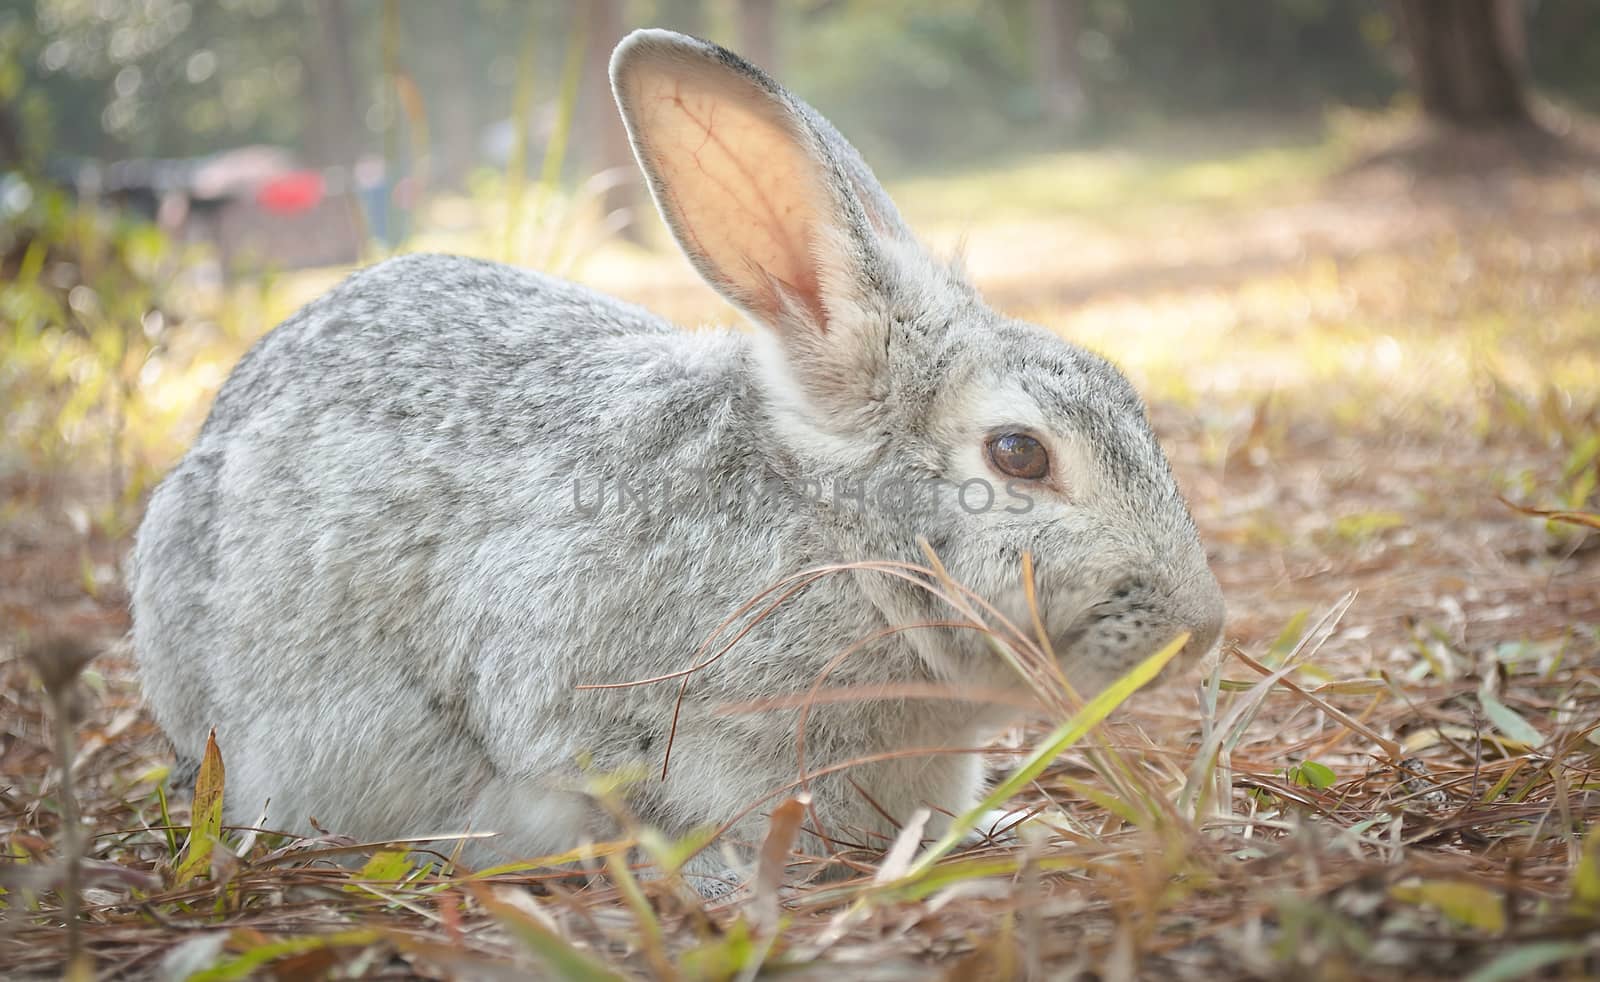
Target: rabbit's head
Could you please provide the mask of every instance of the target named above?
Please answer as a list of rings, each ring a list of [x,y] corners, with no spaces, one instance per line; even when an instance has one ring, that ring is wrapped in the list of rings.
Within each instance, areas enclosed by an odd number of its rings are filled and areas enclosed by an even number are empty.
[[[759,326],[755,362],[775,444],[761,449],[769,468],[811,485],[819,499],[817,512],[841,559],[924,562],[924,540],[951,574],[1031,635],[1033,618],[1022,582],[1022,554],[1033,558],[1038,616],[1069,679],[1082,689],[1098,688],[1185,630],[1191,657],[1209,651],[1222,627],[1223,601],[1181,494],[1133,387],[1109,362],[1039,327],[1007,318],[987,307],[957,269],[932,259],[917,243],[859,155],[823,117],[735,55],[707,42],[664,31],[637,31],[622,42],[611,60],[612,83],[633,145],[661,214],[700,275]],[[937,669],[951,679],[995,682],[998,662],[975,632],[922,630],[905,634]],[[862,576],[862,583],[894,624],[949,621],[952,612],[924,590],[888,576]]]

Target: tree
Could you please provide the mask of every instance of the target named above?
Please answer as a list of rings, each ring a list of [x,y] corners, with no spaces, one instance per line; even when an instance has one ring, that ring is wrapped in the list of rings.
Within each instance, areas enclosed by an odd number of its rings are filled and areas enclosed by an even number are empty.
[[[1531,119],[1527,91],[1526,47],[1522,0],[1397,0],[1401,33],[1408,51],[1413,82],[1425,112],[1434,119],[1451,124],[1474,127],[1527,124]]]
[[[318,31],[312,32],[303,59],[322,96],[315,103],[317,111],[310,114],[312,157],[322,163],[353,164],[364,148],[363,135],[366,131],[359,107],[358,86],[352,61],[353,37],[345,6],[337,0],[318,0],[314,9]]]
[[[177,157],[253,142],[289,143],[299,134],[307,103],[302,54],[308,29],[306,9],[298,3],[192,3],[181,0],[153,0],[137,3],[112,4],[55,2],[26,4],[25,22],[36,38],[38,56],[25,65],[30,86],[49,94],[51,153],[113,159],[129,156]]]
[[[610,53],[625,32],[621,0],[592,0],[573,16],[582,16],[586,49],[577,118],[581,121],[581,134],[585,137],[582,150],[589,166],[594,169],[614,172],[618,179],[607,187],[602,198],[602,208],[608,214],[625,211],[635,219],[624,226],[624,234],[636,239],[640,236],[639,209],[643,197],[641,184],[626,133],[613,100],[609,79]]]
[[[656,21],[663,27],[694,36],[704,38],[709,36],[706,13],[701,0],[662,0],[657,4]]]
[[[0,169],[11,168],[21,168],[24,163],[24,152],[20,127],[15,121],[10,105],[0,101]]]
[[[1080,71],[1077,47],[1081,0],[1035,0],[1033,23],[1036,47],[1035,71],[1042,109],[1046,119],[1058,127],[1071,128],[1081,121],[1087,106]]]
[[[38,40],[21,10],[13,9],[8,5],[0,5],[0,172],[10,169],[22,169],[26,163],[20,109],[21,94],[28,80],[23,64],[37,57]]]
[[[739,55],[771,75],[779,74],[777,42],[777,17],[776,0],[738,0],[736,17],[737,45]]]

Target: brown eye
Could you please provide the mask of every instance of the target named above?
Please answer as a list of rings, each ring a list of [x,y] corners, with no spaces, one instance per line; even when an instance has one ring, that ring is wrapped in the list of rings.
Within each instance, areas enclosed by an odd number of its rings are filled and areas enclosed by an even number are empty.
[[[1043,480],[1049,473],[1050,467],[1048,453],[1038,439],[1024,433],[1007,433],[989,438],[988,453],[995,467],[1002,472],[1013,477],[1030,480]]]

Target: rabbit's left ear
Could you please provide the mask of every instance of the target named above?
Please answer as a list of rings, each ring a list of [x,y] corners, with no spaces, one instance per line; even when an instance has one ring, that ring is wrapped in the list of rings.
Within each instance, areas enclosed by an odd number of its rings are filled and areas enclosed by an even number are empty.
[[[681,248],[712,287],[786,341],[792,360],[841,326],[855,320],[865,295],[882,287],[885,237],[908,237],[894,209],[854,150],[826,122],[754,67],[715,45],[671,32],[648,30],[631,33],[617,48],[611,60],[611,80],[634,149],[658,207]]]

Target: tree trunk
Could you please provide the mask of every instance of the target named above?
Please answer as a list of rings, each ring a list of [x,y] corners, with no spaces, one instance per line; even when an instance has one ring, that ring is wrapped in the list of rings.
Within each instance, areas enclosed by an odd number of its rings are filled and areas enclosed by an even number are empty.
[[[1036,45],[1036,81],[1039,88],[1042,111],[1049,122],[1062,129],[1071,129],[1081,121],[1087,105],[1082,83],[1077,47],[1081,0],[1034,0],[1033,27]]]
[[[434,31],[431,42],[419,45],[421,57],[432,71],[433,89],[429,117],[437,126],[434,139],[436,163],[431,177],[439,184],[459,189],[465,187],[467,178],[478,158],[479,138],[482,125],[482,101],[475,90],[473,74],[475,66],[471,32],[458,22],[459,12],[447,4],[410,6],[406,12],[421,20],[426,30]]]
[[[1398,0],[1402,33],[1409,53],[1413,82],[1425,112],[1434,119],[1456,125],[1474,127],[1520,124],[1530,121],[1525,58],[1526,43],[1521,0]]]
[[[316,37],[307,38],[306,55],[311,84],[308,90],[315,139],[311,156],[316,163],[352,166],[364,148],[366,130],[358,101],[357,86],[352,60],[354,52],[351,31],[344,5],[338,0],[317,0],[315,8],[320,28]]]
[[[624,26],[621,0],[589,0],[576,15],[584,17],[585,53],[575,127],[584,159],[594,171],[615,171],[618,180],[607,187],[601,198],[602,210],[609,216],[625,209],[633,219],[622,226],[625,235],[637,241],[640,236],[640,206],[643,200],[642,186],[626,133],[612,95],[609,80],[609,62],[612,50],[622,37]]]
[[[25,170],[24,151],[21,130],[16,121],[16,115],[8,103],[0,101],[0,169],[9,168]]]
[[[738,0],[736,21],[738,52],[743,58],[774,77],[779,73],[777,42],[777,17],[776,0]]]
[[[658,4],[657,19],[662,27],[701,38],[708,38],[707,19],[702,0],[663,0]]]

